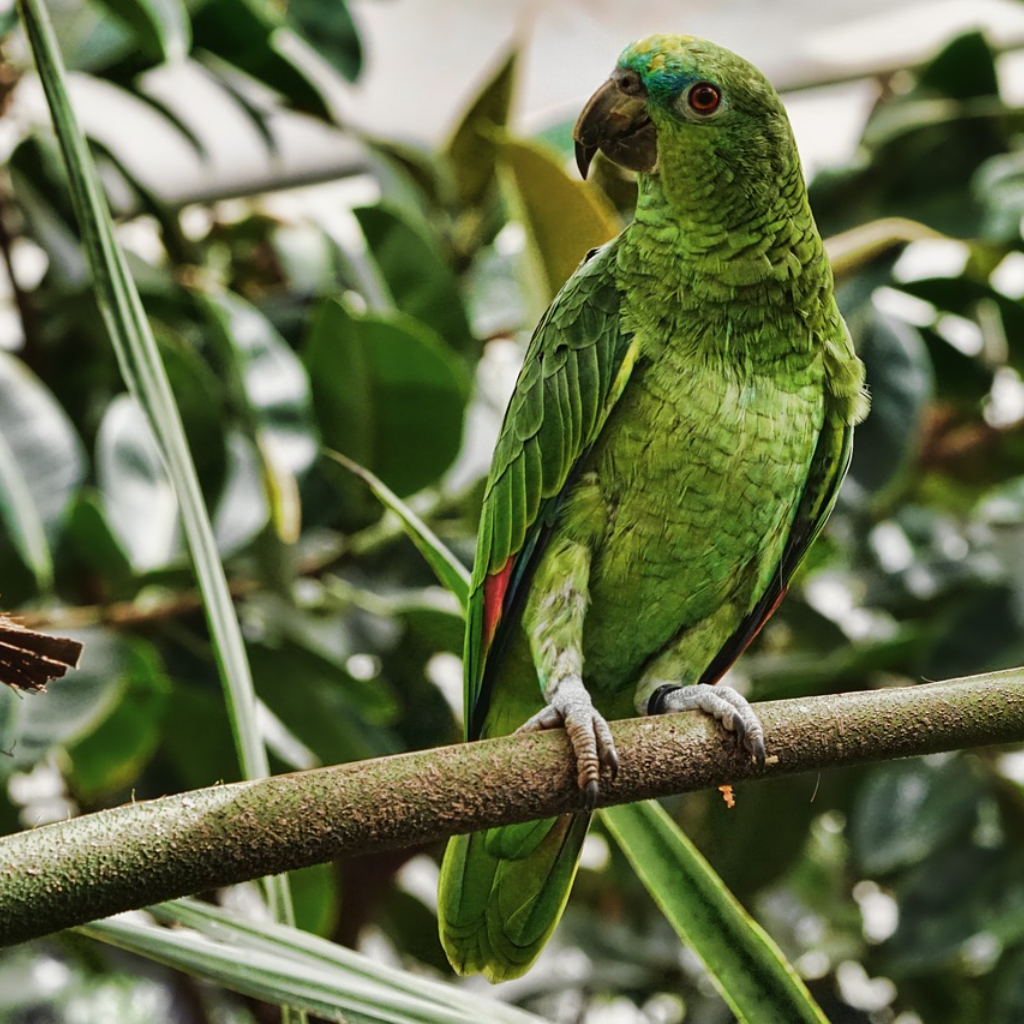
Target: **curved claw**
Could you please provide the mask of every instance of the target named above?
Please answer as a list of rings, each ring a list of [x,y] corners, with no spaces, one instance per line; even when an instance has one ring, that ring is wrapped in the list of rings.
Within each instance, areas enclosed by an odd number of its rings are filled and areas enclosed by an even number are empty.
[[[748,701],[732,687],[721,685],[698,684],[690,686],[670,685],[659,687],[648,702],[648,713],[653,714],[676,711],[700,710],[714,718],[727,730],[735,733],[737,743],[746,750],[759,767],[764,767],[766,760],[766,752],[763,729],[759,719]]]
[[[517,732],[529,732],[561,727],[565,728],[575,756],[578,786],[582,792],[585,809],[591,812],[596,806],[600,789],[600,770],[603,765],[614,779],[618,773],[619,761],[611,731],[606,720],[593,706],[591,699],[581,680],[566,678],[554,689],[548,705],[520,727]]]

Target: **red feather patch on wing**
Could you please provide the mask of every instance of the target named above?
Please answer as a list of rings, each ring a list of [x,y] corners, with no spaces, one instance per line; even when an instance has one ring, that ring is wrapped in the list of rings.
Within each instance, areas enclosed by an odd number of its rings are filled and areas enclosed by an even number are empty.
[[[504,600],[509,583],[514,560],[514,556],[508,559],[505,564],[498,572],[488,575],[484,582],[483,625],[482,647],[487,648],[491,643],[501,617]]]

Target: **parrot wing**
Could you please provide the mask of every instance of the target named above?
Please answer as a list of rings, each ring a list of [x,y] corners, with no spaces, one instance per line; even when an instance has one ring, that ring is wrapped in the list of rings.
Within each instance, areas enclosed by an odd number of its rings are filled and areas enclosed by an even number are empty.
[[[594,442],[626,384],[636,357],[636,345],[620,323],[620,294],[616,285],[615,261],[618,240],[591,252],[558,294],[536,328],[503,423],[485,491],[467,618],[465,657],[466,738],[479,737],[490,698],[489,654],[501,646],[517,616],[509,611],[526,592],[529,577],[545,545],[557,507],[582,456]]]
[[[768,588],[705,670],[698,682],[710,684],[717,682],[751,643],[780,604],[796,569],[828,520],[835,504],[852,455],[853,425],[848,422],[835,422],[828,417],[817,442],[802,495],[779,566]]]

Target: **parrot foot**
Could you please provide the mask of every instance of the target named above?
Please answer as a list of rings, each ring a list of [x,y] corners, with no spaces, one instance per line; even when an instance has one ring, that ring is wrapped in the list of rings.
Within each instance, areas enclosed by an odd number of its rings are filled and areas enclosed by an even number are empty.
[[[576,760],[578,785],[582,792],[586,809],[591,811],[595,809],[599,791],[600,770],[602,765],[610,771],[612,778],[618,773],[619,761],[611,731],[606,720],[594,707],[590,696],[580,677],[566,677],[559,681],[548,694],[549,704],[520,727],[516,732],[531,732],[564,727],[570,741]]]
[[[660,687],[654,693],[648,703],[647,714],[699,710],[713,717],[726,729],[735,733],[737,740],[747,751],[759,766],[764,767],[766,755],[763,728],[755,712],[747,700],[731,687],[720,685],[699,684],[683,686],[673,684]]]

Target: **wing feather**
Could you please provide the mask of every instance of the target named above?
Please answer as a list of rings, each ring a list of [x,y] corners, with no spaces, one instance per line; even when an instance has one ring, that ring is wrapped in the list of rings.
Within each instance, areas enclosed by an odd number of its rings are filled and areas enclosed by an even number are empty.
[[[465,658],[465,688],[467,733],[471,739],[477,733],[490,692],[484,678],[488,652],[497,649],[518,615],[516,596],[528,583],[531,569],[543,548],[551,521],[575,468],[598,435],[624,384],[635,357],[634,339],[621,328],[620,296],[615,283],[614,266],[618,244],[617,239],[587,257],[550,306],[535,331],[502,426],[485,492],[467,619]],[[510,570],[508,587],[502,596],[502,610],[493,637],[484,636],[484,585],[488,577]]]

